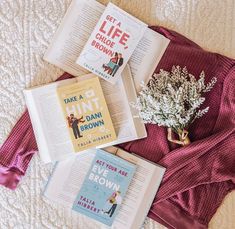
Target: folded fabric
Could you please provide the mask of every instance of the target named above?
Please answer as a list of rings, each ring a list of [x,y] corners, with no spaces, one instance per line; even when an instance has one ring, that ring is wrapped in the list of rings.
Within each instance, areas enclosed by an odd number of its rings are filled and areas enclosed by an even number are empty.
[[[192,142],[188,147],[178,147],[167,142],[166,137],[166,128],[159,127],[156,125],[147,125],[148,138],[141,140],[124,144],[123,143],[122,148],[140,155],[167,168],[165,175],[158,193],[152,205],[149,216],[169,228],[177,228],[182,229],[191,228],[195,229],[200,228],[207,228],[209,222],[215,212],[225,196],[229,192],[235,188],[235,77],[235,60],[230,59],[221,55],[207,52],[191,41],[175,32],[157,27],[151,27],[155,30],[168,37],[171,41],[155,72],[157,73],[161,69],[170,71],[172,65],[187,66],[188,71],[195,76],[199,76],[200,72],[204,69],[206,76],[206,81],[210,81],[212,77],[217,77],[217,82],[213,89],[206,96],[206,100],[203,107],[209,106],[210,108],[208,113],[200,119],[196,120],[189,128],[190,138]]]
[[[206,74],[206,81],[209,81],[213,76],[217,77],[217,82],[212,91],[206,94],[206,100],[204,106],[208,106],[211,108],[207,114],[193,123],[189,130],[192,143],[188,146],[182,148],[168,142],[166,136],[166,129],[155,125],[147,125],[148,138],[123,144],[120,146],[128,151],[133,152],[152,161],[162,165],[167,168],[163,181],[149,213],[150,217],[155,220],[170,228],[205,228],[226,194],[235,188],[235,154],[234,150],[235,146],[235,119],[234,115],[235,109],[235,61],[223,56],[205,51],[196,44],[179,34],[175,32],[159,27],[153,27],[151,28],[169,38],[171,41],[155,72],[159,72],[160,69],[170,70],[173,65],[187,66],[188,71],[197,77],[203,69]],[[18,182],[25,173],[30,160],[37,149],[29,117],[26,111],[13,129],[10,135],[0,150],[0,183],[12,189],[16,188]],[[64,74],[60,79],[68,77],[73,77],[68,74]]]

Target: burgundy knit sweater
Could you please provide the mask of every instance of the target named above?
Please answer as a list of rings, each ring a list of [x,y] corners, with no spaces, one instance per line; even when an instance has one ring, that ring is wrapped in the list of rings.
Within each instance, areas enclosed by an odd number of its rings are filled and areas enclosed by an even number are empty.
[[[161,223],[169,228],[175,228],[182,229],[191,228],[195,229],[207,228],[209,222],[218,207],[221,203],[226,194],[235,188],[235,72],[235,60],[213,53],[207,52],[191,41],[175,32],[163,28],[155,27],[151,28],[161,33],[171,40],[171,41],[155,72],[159,72],[162,69],[170,71],[173,65],[187,66],[188,71],[198,77],[202,70],[205,71],[207,83],[214,75],[217,79],[217,82],[213,89],[206,94],[206,100],[203,107],[210,106],[209,112],[200,119],[196,120],[190,127],[189,132],[189,136],[192,142],[189,146],[181,147],[171,144],[167,140],[166,128],[160,127],[156,125],[147,125],[148,138],[120,145],[122,148],[140,155],[167,168],[160,188],[153,203],[148,216]],[[0,184],[12,189],[16,188],[20,178],[24,175],[31,158],[37,150],[37,148],[30,121],[27,110],[13,129],[10,135],[0,150]],[[64,74],[60,79],[71,77],[69,74]]]

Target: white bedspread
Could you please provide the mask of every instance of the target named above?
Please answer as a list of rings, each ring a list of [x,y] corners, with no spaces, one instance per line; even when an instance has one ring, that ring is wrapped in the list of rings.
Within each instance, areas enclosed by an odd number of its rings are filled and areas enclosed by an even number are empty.
[[[54,32],[59,24],[71,0],[0,0],[0,115],[0,145],[4,140],[22,113],[25,107],[22,89],[29,86],[42,84],[56,79],[63,71],[43,61],[42,57]],[[206,49],[228,55],[235,58],[235,0],[127,0],[112,1],[149,24],[160,24],[186,35]],[[0,186],[0,229],[18,228],[65,228],[88,229],[100,228],[97,224],[87,219],[73,215],[67,210],[42,198],[42,189],[47,178],[50,173],[52,166],[45,166],[39,161],[38,156],[34,156],[26,175],[15,192]],[[235,222],[235,193],[231,193],[226,199],[210,223],[210,228],[234,228]],[[164,228],[149,219],[144,228]],[[102,0],[103,4],[108,1]]]

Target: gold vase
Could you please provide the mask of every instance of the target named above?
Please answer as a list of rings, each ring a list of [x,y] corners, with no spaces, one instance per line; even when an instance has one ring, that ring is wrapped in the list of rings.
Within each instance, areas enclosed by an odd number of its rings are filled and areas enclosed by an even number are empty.
[[[168,130],[168,135],[167,137],[168,141],[184,146],[189,145],[191,143],[189,138],[188,136],[189,132],[187,130],[183,129],[184,130],[179,129],[177,130],[178,138],[180,139],[174,139],[172,135],[173,135],[173,132],[171,128],[166,129]]]

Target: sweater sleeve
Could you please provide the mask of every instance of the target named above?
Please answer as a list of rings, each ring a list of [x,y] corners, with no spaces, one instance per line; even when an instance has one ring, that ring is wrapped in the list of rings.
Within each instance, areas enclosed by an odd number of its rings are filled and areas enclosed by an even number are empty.
[[[28,111],[26,110],[18,121],[13,128],[8,137],[1,147],[0,150],[0,184],[10,189],[14,190],[17,186],[19,182],[24,175],[33,156],[38,150],[31,122]],[[65,73],[56,80],[62,80],[74,77],[67,73]]]

